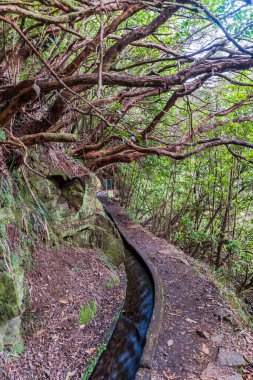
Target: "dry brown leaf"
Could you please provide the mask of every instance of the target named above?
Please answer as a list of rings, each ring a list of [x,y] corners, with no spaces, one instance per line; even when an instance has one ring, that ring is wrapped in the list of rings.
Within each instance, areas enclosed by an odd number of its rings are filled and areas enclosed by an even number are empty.
[[[72,372],[68,372],[66,376],[66,380],[70,380],[75,374],[77,371],[78,370],[76,370]]]
[[[36,331],[35,330],[34,336],[39,336],[43,334],[46,330],[47,329],[42,328],[40,329]]]
[[[59,301],[60,304],[64,304],[64,305],[69,303],[69,301],[67,299],[61,298]]]
[[[196,323],[199,323],[189,318],[186,318],[185,320],[190,323],[198,324]]]
[[[206,354],[207,356],[209,354],[209,350],[207,346],[204,344],[202,346],[202,352]]]
[[[164,376],[167,380],[171,380],[175,379],[175,376],[169,368],[167,371],[163,371],[163,374]]]
[[[92,347],[88,349],[85,351],[85,352],[90,355],[94,353],[96,350],[96,348]]]
[[[204,339],[209,339],[210,338],[210,334],[205,331],[200,330],[196,330],[197,334],[201,337],[206,338]]]

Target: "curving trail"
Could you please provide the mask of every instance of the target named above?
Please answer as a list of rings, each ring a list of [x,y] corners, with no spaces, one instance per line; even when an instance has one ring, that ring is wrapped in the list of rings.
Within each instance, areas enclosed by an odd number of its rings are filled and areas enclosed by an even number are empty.
[[[147,340],[140,363],[136,379],[166,380],[170,379],[181,380],[229,380],[252,379],[253,377],[243,377],[236,372],[235,368],[220,363],[217,359],[219,351],[223,348],[232,351],[239,351],[252,360],[252,336],[248,330],[241,331],[236,324],[236,318],[232,316],[229,321],[220,317],[219,310],[228,310],[221,299],[215,286],[208,280],[208,276],[202,267],[175,247],[156,237],[138,224],[133,222],[119,204],[107,198],[104,194],[100,193],[99,198],[125,240],[146,262],[150,268],[155,285],[155,299],[154,310],[147,336]],[[96,379],[108,379],[125,380],[125,377],[107,377],[92,377]],[[245,339],[245,333],[250,339]]]

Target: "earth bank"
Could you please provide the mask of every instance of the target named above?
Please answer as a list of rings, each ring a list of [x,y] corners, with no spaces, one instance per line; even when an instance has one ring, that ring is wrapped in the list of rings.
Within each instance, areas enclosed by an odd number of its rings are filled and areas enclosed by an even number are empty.
[[[22,318],[22,326],[24,330],[24,348],[21,353],[22,346],[18,345],[7,354],[0,355],[0,360],[3,364],[0,368],[0,378],[11,380],[26,380],[55,379],[61,380],[72,379],[85,379],[92,370],[100,353],[104,349],[122,308],[125,297],[125,273],[123,267],[118,268],[109,263],[98,251],[66,246],[57,251],[50,249],[45,250],[43,246],[37,246],[33,268],[26,273],[26,283],[29,300]]]
[[[61,148],[54,152],[49,145],[42,148],[37,147],[25,167],[3,170],[0,179],[1,192],[0,199],[0,233],[1,237],[0,254],[0,352],[10,351],[13,355],[20,354],[27,339],[21,328],[31,327],[31,318],[37,318],[37,314],[28,316],[27,310],[30,310],[37,296],[32,293],[34,277],[32,273],[36,270],[39,262],[41,272],[38,277],[46,283],[43,277],[43,270],[53,259],[62,261],[63,273],[68,260],[71,255],[78,257],[79,262],[83,262],[83,270],[87,272],[87,264],[96,257],[96,264],[94,268],[101,275],[102,283],[99,297],[111,299],[108,308],[108,315],[104,315],[105,324],[113,321],[113,317],[120,309],[120,304],[116,301],[122,299],[124,291],[124,269],[120,266],[124,259],[124,253],[122,241],[112,222],[105,214],[103,208],[96,198],[96,193],[100,190],[101,186],[97,177],[67,156]],[[78,314],[77,310],[89,300],[82,283],[80,287],[83,291],[83,299],[81,295],[76,305],[76,318]],[[105,332],[105,326],[100,326],[99,331],[95,331],[99,323],[94,317],[94,339],[102,339],[101,331]],[[81,280],[94,286],[98,279],[86,277]],[[64,294],[64,281],[60,276],[58,279]],[[34,334],[38,327],[37,320],[30,336]],[[50,275],[48,286],[52,283],[57,280]],[[45,323],[43,313],[39,325]],[[113,272],[108,279],[108,270]],[[98,309],[106,307],[98,304]],[[106,295],[110,289],[111,297]],[[65,251],[66,261],[62,256]],[[71,270],[75,272],[72,263]],[[97,301],[96,294],[93,298]]]

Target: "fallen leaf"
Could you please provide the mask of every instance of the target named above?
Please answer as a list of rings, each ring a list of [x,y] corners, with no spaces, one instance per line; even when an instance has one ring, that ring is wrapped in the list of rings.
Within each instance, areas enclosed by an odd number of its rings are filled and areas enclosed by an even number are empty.
[[[66,376],[66,380],[70,380],[75,374],[77,371],[78,370],[76,370],[72,372],[68,372]]]
[[[45,332],[46,332],[46,329],[42,328],[40,329],[36,331],[35,330],[34,336],[39,336]]]
[[[245,335],[245,339],[248,343],[252,343],[252,339],[250,337],[246,336]]]
[[[69,303],[67,299],[61,298],[59,301],[60,304],[68,304]]]
[[[167,255],[171,255],[172,251],[171,253],[171,250],[167,249],[162,249],[158,251],[158,253]]]
[[[164,377],[168,380],[172,380],[175,379],[175,375],[172,373],[170,369],[166,370],[168,371],[163,371],[163,373]]]
[[[95,352],[96,348],[92,347],[88,349],[85,351],[85,352],[90,355]]]
[[[207,346],[204,344],[202,346],[202,352],[206,354],[207,356],[209,354],[209,350]]]
[[[199,323],[189,318],[184,319],[188,322],[196,324]]]
[[[182,257],[180,257],[179,260],[183,263],[188,266],[190,266],[189,262],[187,261],[188,260]]]
[[[206,331],[198,330],[196,331],[199,336],[205,338],[205,339],[209,339],[210,337],[210,336]]]

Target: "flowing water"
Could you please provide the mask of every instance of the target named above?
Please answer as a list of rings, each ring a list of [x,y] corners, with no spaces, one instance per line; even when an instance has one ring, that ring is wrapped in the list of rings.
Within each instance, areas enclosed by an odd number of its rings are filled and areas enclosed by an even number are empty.
[[[118,322],[116,326],[111,339],[106,349],[100,358],[96,367],[89,380],[133,380],[139,367],[141,356],[145,345],[146,335],[152,316],[154,300],[154,292],[152,280],[147,268],[143,263],[139,261],[133,253],[127,249],[126,252],[126,261],[125,263],[127,275],[127,291],[125,304]]]

